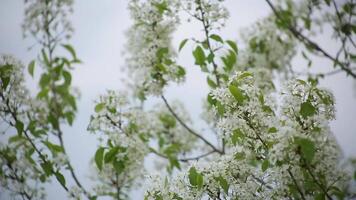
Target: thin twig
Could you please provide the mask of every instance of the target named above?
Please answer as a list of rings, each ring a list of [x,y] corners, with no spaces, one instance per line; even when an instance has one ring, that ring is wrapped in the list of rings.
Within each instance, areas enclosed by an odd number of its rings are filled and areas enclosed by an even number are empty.
[[[218,149],[212,144],[202,136],[193,130],[187,125],[183,121],[175,112],[169,104],[164,96],[165,95],[161,95],[161,97],[165,104],[168,109],[171,113],[184,128],[192,134],[201,140],[206,144],[212,148],[212,149],[220,154],[224,154],[223,153],[222,151]]]
[[[341,62],[336,58],[335,58],[319,46],[318,44],[311,40],[300,32],[294,27],[292,25],[288,24],[288,30],[300,41],[306,45],[312,47],[317,51],[324,55],[324,57],[328,58],[329,59],[339,66],[340,66],[341,69],[354,78],[356,78],[356,73],[352,72],[349,67],[345,66],[345,64]],[[278,19],[282,20],[283,22],[283,17],[281,16],[280,15],[278,11],[271,2],[270,0],[266,0],[266,1]]]

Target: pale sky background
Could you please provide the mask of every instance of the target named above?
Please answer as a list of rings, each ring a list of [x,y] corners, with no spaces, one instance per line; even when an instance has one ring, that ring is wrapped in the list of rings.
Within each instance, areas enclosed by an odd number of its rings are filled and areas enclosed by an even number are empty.
[[[74,13],[71,19],[75,30],[74,36],[70,42],[76,49],[78,57],[83,61],[83,65],[78,65],[73,74],[73,84],[81,90],[81,98],[78,102],[79,111],[73,127],[66,127],[64,137],[71,161],[81,180],[87,188],[91,185],[87,177],[91,174],[88,165],[89,161],[94,154],[97,146],[97,142],[94,135],[90,134],[86,131],[90,115],[93,111],[94,105],[94,100],[108,89],[123,89],[125,86],[121,79],[127,76],[119,69],[125,65],[122,53],[125,49],[124,44],[126,43],[125,32],[131,24],[126,6],[127,0],[76,0],[74,7]],[[343,73],[339,73],[322,81],[321,85],[331,90],[336,97],[336,120],[331,122],[331,127],[346,156],[356,156],[356,94],[354,81]],[[38,53],[35,49],[28,52],[28,48],[33,42],[30,38],[24,39],[22,35],[21,25],[23,18],[24,7],[22,0],[0,0],[0,53],[13,54],[27,65]],[[190,112],[194,120],[198,121],[199,127],[201,123],[199,116],[201,112],[201,102],[207,93],[206,78],[200,71],[199,67],[195,66],[191,55],[192,46],[187,45],[180,55],[179,63],[187,68],[187,79],[184,85],[172,85],[166,89],[167,99],[172,100],[177,98],[184,102],[186,107]],[[240,29],[269,14],[271,10],[263,0],[227,0],[226,5],[230,12],[230,19],[221,33],[223,38],[236,39],[239,45],[240,39],[238,34]],[[182,39],[193,36],[202,37],[201,24],[188,24],[183,22],[174,35],[173,44],[177,47]],[[59,200],[68,197],[55,181],[47,187],[48,199]],[[332,64],[328,61],[315,59],[314,64],[318,66],[318,71],[332,71]],[[335,49],[334,43],[326,38],[318,38],[319,44],[333,53]],[[294,68],[304,67],[305,63],[302,59],[298,58],[293,61]],[[140,192],[132,193],[132,199],[142,199]],[[31,89],[35,88],[33,81],[27,75],[28,85]],[[71,178],[67,177],[67,183],[72,184]],[[0,199],[6,199],[6,196],[0,194]]]

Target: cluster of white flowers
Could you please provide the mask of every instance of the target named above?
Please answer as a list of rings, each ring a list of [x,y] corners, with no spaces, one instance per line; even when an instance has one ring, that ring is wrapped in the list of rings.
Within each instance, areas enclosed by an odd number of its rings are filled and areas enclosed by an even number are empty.
[[[1,83],[0,93],[9,101],[4,100],[3,98],[0,102],[0,106],[1,110],[7,110],[5,103],[8,103],[11,108],[14,109],[20,105],[25,104],[28,100],[28,90],[24,86],[24,73],[23,75],[24,66],[19,60],[10,55],[1,55],[0,58]]]
[[[152,150],[158,154],[166,156],[167,159],[176,159],[179,154],[190,151],[194,145],[196,138],[180,125],[165,106],[159,105],[155,106],[152,110],[146,112],[140,107],[134,107],[125,94],[112,91],[108,91],[106,95],[102,95],[95,108],[96,112],[92,117],[88,129],[93,132],[102,133],[99,137],[107,143],[107,149],[119,148],[115,156],[117,160],[123,163],[122,171],[118,174],[115,164],[104,164],[103,169],[99,171],[94,179],[99,180],[101,184],[94,188],[98,195],[102,195],[116,191],[115,187],[126,189],[138,184],[138,182],[145,172],[144,167],[144,157]],[[175,112],[185,123],[189,123],[190,119],[180,103],[173,103],[172,108]],[[154,150],[149,146],[151,138],[157,139],[158,149]],[[117,176],[116,180],[112,178]]]
[[[225,155],[215,158],[212,162],[200,161],[190,167],[189,171],[183,173],[169,183],[163,182],[150,187],[145,196],[150,199],[201,199],[205,197],[216,198],[233,198],[238,197],[244,199],[284,198],[292,193],[298,199],[301,195],[308,199],[317,195],[326,196],[337,196],[348,187],[350,174],[340,165],[342,157],[340,150],[328,127],[328,121],[334,117],[333,99],[330,93],[304,81],[300,80],[292,81],[283,92],[282,96],[284,100],[280,109],[273,105],[274,100],[271,94],[263,93],[263,88],[258,88],[251,72],[240,72],[230,77],[227,88],[218,88],[212,91],[212,96],[216,103],[214,107],[216,113],[221,117],[217,125],[228,144],[228,148]]]
[[[168,81],[179,81],[183,80],[186,71],[180,66],[176,64],[174,59],[175,53],[171,45],[171,41],[172,33],[179,22],[177,14],[179,6],[178,1],[154,0],[145,1],[137,0],[132,0],[129,4],[129,8],[134,24],[129,30],[127,34],[128,38],[128,43],[127,47],[128,51],[127,66],[129,76],[132,76],[132,85],[138,95],[142,97],[148,94],[158,95],[162,92],[162,88],[166,85]]]
[[[100,184],[94,189],[98,195],[104,195],[109,193],[116,192],[117,188],[126,189],[132,186],[135,180],[143,176],[144,170],[144,157],[149,153],[146,141],[150,134],[149,125],[149,120],[146,116],[146,114],[139,109],[130,107],[129,101],[123,93],[119,93],[112,91],[108,91],[106,95],[102,95],[95,109],[97,113],[93,115],[90,123],[88,129],[93,132],[102,133],[100,136],[102,140],[106,140],[106,149],[110,150],[115,148],[114,160],[115,160],[114,164],[110,163],[105,163],[102,170],[99,171],[94,179],[99,180]]]
[[[224,7],[222,3],[225,0],[183,0],[181,2],[183,10],[184,10],[189,13],[189,15],[200,20],[204,21],[206,28],[210,31],[214,30],[218,30],[225,26],[226,21],[229,16],[228,10]]]
[[[236,64],[238,70],[249,70],[252,68],[266,68],[269,70],[277,70],[283,72],[288,71],[288,67],[291,68],[291,61],[296,53],[296,42],[294,38],[287,32],[281,30],[276,27],[275,20],[276,20],[274,16],[269,17],[257,22],[252,26],[243,30],[241,35],[244,41],[246,48],[240,51],[237,61],[237,66]]]
[[[52,39],[56,40],[64,34],[66,38],[70,37],[73,30],[72,26],[68,18],[68,15],[73,12],[72,6],[73,4],[73,0],[26,0],[25,15],[23,26],[24,35],[29,34],[33,36],[39,41],[45,43],[49,41],[45,41],[48,33],[56,33],[59,35],[51,35]]]
[[[29,143],[23,138],[18,136],[14,136],[11,142],[5,145],[0,143],[0,190],[5,189],[9,191],[11,196],[17,196],[19,195],[25,197],[26,195],[32,198],[41,199],[45,199],[46,196],[43,187],[35,183],[41,180],[41,173],[38,173],[38,168],[33,163],[35,162],[31,157],[34,151],[31,148]]]

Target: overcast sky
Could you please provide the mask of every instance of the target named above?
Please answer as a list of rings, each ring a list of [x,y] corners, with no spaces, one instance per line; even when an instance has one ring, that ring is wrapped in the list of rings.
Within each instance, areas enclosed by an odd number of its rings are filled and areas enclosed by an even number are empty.
[[[78,56],[84,63],[76,68],[73,73],[73,84],[81,90],[81,98],[78,103],[79,111],[74,126],[65,129],[65,143],[75,169],[86,186],[91,185],[87,178],[90,173],[88,163],[96,150],[97,144],[95,137],[86,131],[90,115],[93,111],[94,101],[98,95],[102,94],[108,89],[124,89],[125,86],[121,80],[126,75],[119,69],[124,66],[123,51],[124,53],[125,33],[131,23],[126,6],[127,0],[76,0],[74,7],[74,13],[72,20],[75,32],[71,42],[75,48]],[[336,99],[337,118],[331,123],[331,127],[346,156],[356,155],[356,103],[354,82],[351,78],[347,78],[342,72],[323,81],[321,85],[332,90]],[[38,55],[35,49],[30,51],[27,48],[33,44],[32,39],[22,39],[21,25],[23,18],[23,0],[0,0],[0,54],[13,54],[26,64]],[[194,66],[191,54],[192,46],[188,46],[181,53],[179,61],[181,65],[187,67],[187,80],[185,84],[177,86],[173,85],[165,90],[169,100],[177,98],[183,101],[186,107],[191,113],[193,119],[198,120],[201,110],[200,105],[208,90],[205,84],[206,79],[198,67]],[[226,3],[231,15],[226,27],[221,34],[224,38],[235,39],[241,41],[238,34],[240,29],[269,14],[270,10],[266,3],[260,0],[227,0]],[[190,24],[185,23],[179,27],[174,36],[173,42],[176,47],[183,38],[202,35],[200,26],[194,23]],[[48,199],[66,199],[66,195],[56,183],[48,187]],[[324,60],[314,60],[320,71],[332,71],[332,64]],[[317,38],[321,45],[333,53],[335,45],[326,38]],[[295,59],[292,65],[304,67],[305,62],[301,59]],[[34,82],[27,76],[29,88],[35,88]],[[140,199],[138,194],[133,194],[134,199]]]

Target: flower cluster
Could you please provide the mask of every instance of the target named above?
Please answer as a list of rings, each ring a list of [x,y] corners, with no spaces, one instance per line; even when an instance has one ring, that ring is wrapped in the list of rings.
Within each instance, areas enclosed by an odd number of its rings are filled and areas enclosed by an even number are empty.
[[[66,38],[70,37],[73,30],[72,26],[68,18],[68,14],[73,12],[72,6],[73,4],[73,0],[26,0],[25,17],[23,25],[23,29],[25,36],[29,34],[34,37],[40,42],[44,44],[50,42],[45,40],[49,39],[58,40],[64,33]],[[50,32],[53,33],[58,33],[58,35],[51,35],[51,38],[48,38],[48,35],[45,35]]]
[[[34,152],[29,143],[23,138],[15,135],[9,139],[9,143],[5,145],[0,142],[0,184],[1,188],[0,191],[5,192],[3,189],[8,190],[10,196],[21,196],[25,199],[33,198],[38,199],[45,199],[46,195],[44,191],[44,187],[35,183],[45,179],[42,174],[37,172],[40,170],[37,166],[32,164],[35,162],[31,157]]]
[[[179,20],[177,16],[177,1],[153,0],[145,1],[135,0],[129,2],[129,8],[134,24],[128,31],[128,54],[127,63],[128,73],[132,78],[132,85],[135,92],[142,100],[146,94],[152,94],[157,95],[161,93],[164,86],[170,81],[180,81],[184,78],[185,72],[184,68],[176,64],[174,58],[175,54],[173,49],[171,46],[171,40],[172,34]]]
[[[228,10],[222,4],[223,0],[183,0],[181,2],[183,10],[185,11],[191,16],[199,20],[204,21],[204,22],[207,27],[203,27],[209,30],[218,30],[224,27],[227,19],[229,16]]]
[[[296,41],[289,33],[282,30],[279,30],[274,22],[276,20],[274,16],[269,16],[269,17],[257,22],[252,26],[242,31],[242,37],[247,47],[242,50],[238,56],[237,63],[237,70],[249,70],[255,68],[265,68],[269,70],[277,70],[283,72],[288,71],[288,67],[291,68],[291,61],[296,53]]]
[[[229,80],[229,85],[225,88],[218,88],[212,91],[212,97],[215,111],[220,117],[217,127],[221,130],[222,136],[229,145],[226,154],[211,161],[200,161],[192,166],[169,183],[161,183],[150,188],[146,193],[146,197],[150,199],[201,199],[206,197],[215,198],[229,198],[256,199],[275,198],[279,199],[292,195],[296,198],[313,198],[317,196],[330,197],[343,195],[348,186],[349,175],[340,164],[342,157],[338,146],[328,127],[328,121],[334,117],[333,99],[329,92],[318,88],[314,85],[300,80],[292,81],[282,93],[284,103],[278,108],[274,105],[272,96],[262,92],[256,85],[252,73],[248,72],[241,72],[232,76]]]
[[[142,108],[133,105],[123,93],[119,93],[112,91],[108,91],[106,95],[102,95],[95,108],[96,113],[92,117],[88,128],[91,132],[102,133],[100,136],[105,145],[100,146],[95,156],[96,169],[100,169],[94,179],[99,180],[100,184],[95,189],[98,195],[104,195],[111,192],[115,192],[117,188],[128,189],[135,185],[139,184],[138,180],[143,177],[144,172],[144,157],[151,152],[156,154],[169,161],[168,171],[170,171],[175,167],[179,168],[178,155],[182,153],[188,152],[193,148],[196,138],[189,133],[179,124],[166,107],[161,105],[155,106],[152,110],[144,112]],[[175,103],[171,106],[174,111],[184,122],[189,123],[189,118],[181,104]],[[148,146],[152,143],[157,142],[158,149]]]
[[[29,99],[28,90],[24,86],[24,73],[23,75],[24,65],[18,60],[10,55],[0,55],[0,64],[1,86],[0,91],[2,95],[2,99],[0,105],[1,110],[6,110],[7,106],[13,108],[11,109],[15,109],[20,105],[27,103]]]
[[[106,95],[102,95],[98,103],[95,108],[96,114],[93,115],[88,129],[93,132],[102,133],[100,136],[105,142],[98,150],[95,157],[96,168],[98,172],[95,178],[100,184],[94,189],[97,193],[97,195],[104,195],[117,192],[117,188],[126,189],[132,186],[135,180],[142,176],[144,172],[143,160],[149,151],[146,142],[150,134],[149,120],[144,112],[143,112],[138,108],[131,107],[128,100],[124,94],[119,94],[113,91],[108,91]]]

